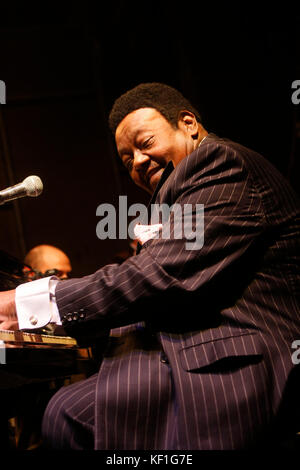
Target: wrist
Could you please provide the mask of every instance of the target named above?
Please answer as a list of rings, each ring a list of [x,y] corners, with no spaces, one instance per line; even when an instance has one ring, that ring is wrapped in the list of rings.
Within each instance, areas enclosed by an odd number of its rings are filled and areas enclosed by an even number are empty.
[[[14,330],[19,328],[16,308],[15,297],[15,289],[10,291],[0,292],[0,303],[1,307],[0,312],[0,329],[4,329],[7,330],[12,329]]]

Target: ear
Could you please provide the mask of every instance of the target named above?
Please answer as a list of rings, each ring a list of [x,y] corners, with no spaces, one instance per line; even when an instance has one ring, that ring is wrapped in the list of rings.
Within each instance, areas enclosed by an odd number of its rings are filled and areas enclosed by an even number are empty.
[[[199,128],[199,124],[195,116],[192,112],[184,110],[185,111],[180,111],[178,118],[178,122],[177,124],[178,128],[188,133],[193,139],[197,139],[198,137]]]

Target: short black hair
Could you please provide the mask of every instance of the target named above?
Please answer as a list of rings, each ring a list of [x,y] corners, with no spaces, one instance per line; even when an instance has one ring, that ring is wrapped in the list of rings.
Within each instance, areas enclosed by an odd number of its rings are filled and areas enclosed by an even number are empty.
[[[172,126],[177,127],[179,113],[184,110],[192,112],[195,116],[197,121],[201,123],[201,117],[199,113],[194,107],[179,91],[172,87],[162,83],[153,82],[151,83],[142,83],[120,96],[114,103],[108,118],[109,127],[114,135],[116,131],[116,129],[122,120],[130,113],[141,108],[153,108],[160,112],[170,123]]]

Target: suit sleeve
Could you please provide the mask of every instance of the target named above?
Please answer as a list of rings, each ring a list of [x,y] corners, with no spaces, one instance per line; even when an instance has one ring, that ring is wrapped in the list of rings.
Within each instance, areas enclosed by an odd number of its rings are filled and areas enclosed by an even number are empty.
[[[160,326],[176,322],[174,314],[179,308],[187,312],[183,320],[188,327],[193,325],[192,310],[186,308],[188,304],[192,306],[195,301],[209,304],[218,310],[228,303],[231,295],[243,286],[255,268],[252,261],[259,258],[259,251],[263,245],[262,240],[267,229],[260,196],[249,174],[235,150],[222,145],[207,146],[183,160],[180,170],[170,176],[165,184],[164,190],[176,196],[172,200],[181,207],[188,205],[193,224],[197,224],[197,204],[204,204],[204,235],[203,246],[198,249],[187,249],[187,243],[192,242],[186,237],[174,238],[176,219],[170,221],[170,237],[149,240],[138,255],[127,260],[121,265],[108,265],[89,276],[78,279],[60,282],[56,290],[57,303],[63,323],[75,313],[82,311],[82,322],[88,322],[96,328],[111,328],[141,321],[148,321]],[[69,320],[70,329],[76,322],[79,317],[75,315],[75,321]]]

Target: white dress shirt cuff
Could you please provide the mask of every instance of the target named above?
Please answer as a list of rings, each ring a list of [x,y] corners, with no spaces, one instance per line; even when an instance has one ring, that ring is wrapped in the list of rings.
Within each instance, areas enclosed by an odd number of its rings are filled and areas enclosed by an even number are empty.
[[[15,298],[19,327],[21,329],[34,329],[43,327],[49,323],[56,323],[57,325],[61,325],[60,317],[55,298],[55,289],[59,280],[55,276],[51,276],[19,285],[16,289],[16,300]]]

